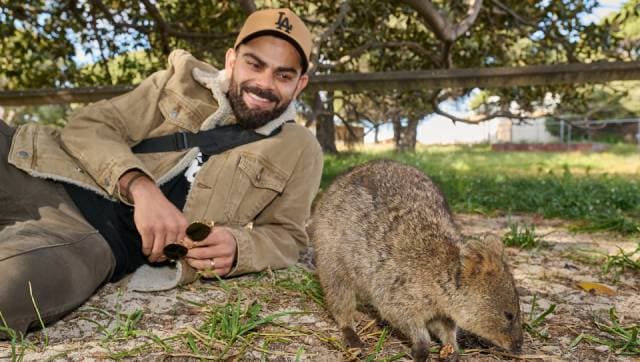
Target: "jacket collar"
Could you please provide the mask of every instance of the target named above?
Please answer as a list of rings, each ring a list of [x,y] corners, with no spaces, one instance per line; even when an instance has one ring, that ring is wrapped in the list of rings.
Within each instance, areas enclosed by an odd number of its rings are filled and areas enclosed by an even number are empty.
[[[230,76],[226,70],[221,70],[207,71],[196,67],[192,71],[193,78],[200,84],[211,91],[214,98],[218,104],[218,109],[205,120],[199,130],[207,130],[219,126],[235,123],[236,121],[229,101],[226,94],[228,92],[230,81]],[[294,120],[296,115],[294,102],[291,102],[285,111],[278,117],[270,121],[266,124],[256,129],[255,132],[266,136],[289,120]]]

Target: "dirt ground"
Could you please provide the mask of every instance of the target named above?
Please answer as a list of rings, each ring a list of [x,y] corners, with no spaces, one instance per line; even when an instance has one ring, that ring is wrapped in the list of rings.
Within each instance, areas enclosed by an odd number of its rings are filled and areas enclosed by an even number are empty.
[[[312,289],[286,287],[293,281],[299,286],[309,286],[309,274],[299,267],[290,270],[237,278],[223,285],[215,281],[199,281],[189,286],[170,291],[154,293],[139,293],[127,291],[124,283],[107,285],[75,312],[41,332],[31,333],[24,341],[0,342],[0,361],[17,356],[27,361],[128,359],[141,360],[223,360],[274,361],[409,360],[410,347],[402,337],[392,331],[388,338],[384,338],[385,327],[366,314],[361,315],[358,332],[368,347],[362,351],[347,350],[341,345],[339,332],[327,312],[308,295]],[[521,297],[521,308],[525,321],[531,325],[534,319],[553,305],[555,309],[526,332],[522,354],[514,355],[490,348],[470,336],[461,336],[461,344],[465,351],[461,360],[516,360],[613,361],[640,360],[640,355],[628,356],[618,354],[616,349],[583,338],[578,344],[572,343],[582,334],[606,340],[614,337],[600,330],[595,323],[610,324],[610,310],[614,307],[621,326],[640,325],[640,271],[602,273],[604,259],[600,253],[614,255],[621,248],[629,253],[637,247],[639,239],[606,233],[571,233],[564,221],[539,219],[529,216],[511,217],[511,222],[535,223],[537,235],[544,235],[544,246],[533,250],[507,249]],[[206,323],[212,319],[212,306],[230,302],[243,307],[259,304],[262,308],[260,315],[289,312],[249,334],[240,337],[229,347],[229,339],[210,343],[208,349],[202,348]],[[465,235],[501,238],[508,229],[507,217],[487,217],[479,215],[455,215]],[[582,282],[595,282],[608,286],[589,292],[577,286]]]

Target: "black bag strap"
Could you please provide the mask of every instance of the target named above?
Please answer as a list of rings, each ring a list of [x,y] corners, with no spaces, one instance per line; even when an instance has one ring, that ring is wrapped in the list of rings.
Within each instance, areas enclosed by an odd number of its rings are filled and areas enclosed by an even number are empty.
[[[132,148],[132,152],[139,153],[174,152],[196,147],[200,147],[201,151],[208,156],[217,154],[238,146],[260,140],[275,135],[281,131],[282,125],[268,135],[263,135],[251,130],[247,130],[236,124],[218,127],[197,133],[183,132],[179,132],[168,135],[149,138],[143,140]]]

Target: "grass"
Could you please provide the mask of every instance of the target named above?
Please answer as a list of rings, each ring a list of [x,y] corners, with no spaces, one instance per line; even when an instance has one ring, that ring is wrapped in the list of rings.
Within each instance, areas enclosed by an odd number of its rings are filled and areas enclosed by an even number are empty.
[[[181,358],[197,360],[241,360],[258,356],[262,360],[314,360],[313,347],[307,348],[308,338],[329,346],[332,350],[347,356],[352,354],[342,343],[341,339],[334,336],[335,326],[319,328],[313,325],[293,324],[279,320],[283,317],[323,313],[324,302],[319,283],[315,274],[297,266],[283,270],[263,272],[252,277],[224,281],[224,285],[218,282],[206,284],[202,286],[222,293],[224,301],[216,300],[198,302],[179,297],[180,301],[197,313],[197,321],[160,338],[144,327],[149,322],[147,314],[137,310],[131,313],[122,313],[118,298],[112,311],[97,309],[85,309],[103,320],[92,322],[104,336],[102,346],[108,351],[105,357],[116,360],[160,355],[166,358]],[[377,342],[360,358],[370,361],[394,361],[407,356],[401,345],[389,346],[390,328],[386,327],[368,334],[377,338]],[[279,295],[278,299],[289,300],[286,304],[280,305],[273,295]],[[291,303],[296,300],[299,305],[291,312]]]
[[[591,344],[596,344],[606,346],[614,353],[618,355],[635,356],[640,356],[640,339],[638,335],[640,331],[640,325],[622,325],[614,307],[609,310],[609,320],[607,321],[597,317],[593,321],[596,327],[600,332],[600,336],[595,336],[586,333],[582,333],[572,341],[570,347],[572,348],[584,341]]]
[[[627,271],[640,274],[640,241],[634,251],[625,252],[622,248],[618,247],[618,252],[613,254],[609,254],[600,250],[581,248],[573,248],[563,253],[562,257],[572,261],[586,265],[595,266],[600,268],[600,275],[604,277],[610,276],[613,283],[620,282],[620,276]]]
[[[122,306],[120,302],[123,292],[119,288],[116,299],[114,311],[112,312],[104,309],[96,308],[89,308],[85,310],[90,313],[95,313],[105,318],[104,324],[96,320],[98,318],[81,317],[81,319],[95,325],[100,333],[103,335],[103,342],[119,340],[125,340],[145,333],[138,329],[138,326],[144,314],[143,310],[137,309],[130,313],[126,313],[122,312]]]
[[[301,268],[291,268],[288,272],[284,273],[284,276],[275,280],[274,286],[298,293],[309,298],[322,307],[325,307],[324,295],[320,283],[316,274]]]
[[[543,322],[544,324],[546,317],[555,312],[556,304],[552,304],[545,310],[538,314],[537,313],[537,295],[534,295],[532,301],[531,308],[526,320],[523,324],[524,329],[531,335],[545,340],[550,338],[546,329],[542,328]]]
[[[387,341],[391,331],[389,327],[385,326],[381,331],[378,340],[375,345],[373,352],[368,355],[364,358],[364,361],[369,362],[379,361],[382,362],[389,362],[397,360],[406,357],[406,353],[402,352],[391,356],[382,358],[378,358],[382,351],[385,343]]]
[[[509,231],[504,234],[502,239],[504,244],[511,247],[518,247],[522,249],[531,249],[540,246],[542,242],[542,236],[537,235],[535,232],[535,225],[531,224],[532,225],[517,223],[513,223],[509,221]]]
[[[626,254],[620,247],[617,254],[609,255],[606,256],[603,266],[603,272],[607,273],[611,271],[615,271],[617,275],[627,270],[632,270],[636,272],[640,272],[640,242],[636,248],[636,249]]]
[[[22,361],[24,357],[24,354],[27,349],[32,347],[31,343],[27,340],[26,340],[22,334],[9,327],[2,312],[0,312],[0,321],[3,323],[0,327],[0,333],[5,334],[8,338],[10,349],[11,362]]]
[[[214,289],[222,291],[225,296],[225,302],[216,301],[201,303],[181,298],[177,298],[183,303],[197,309],[199,323],[177,330],[174,334],[161,337],[143,328],[145,323],[143,310],[138,309],[130,313],[122,313],[119,296],[116,300],[113,312],[104,309],[90,308],[84,310],[97,318],[80,318],[93,324],[103,336],[101,345],[108,351],[107,357],[115,360],[139,357],[155,353],[170,357],[206,360],[223,360],[240,358],[250,351],[259,351],[265,360],[270,356],[286,356],[289,360],[305,358],[305,349],[299,348],[292,352],[270,350],[271,343],[289,343],[292,336],[313,335],[313,333],[288,332],[277,320],[282,317],[308,313],[293,311],[267,312],[267,303],[257,295],[245,295],[245,293],[263,292],[271,297],[274,286],[298,293],[310,303],[316,302],[312,296],[319,290],[315,276],[299,267],[274,273],[266,272],[259,275],[248,286],[246,281],[225,281],[220,279],[214,285]],[[135,346],[122,349],[126,345],[125,341],[136,341]]]
[[[416,167],[426,173],[440,186],[453,210],[459,212],[492,213],[534,213],[549,218],[558,217],[574,221],[574,229],[584,231],[610,230],[624,234],[632,234],[640,232],[640,158],[637,153],[615,152],[596,154],[558,153],[503,153],[493,152],[486,146],[457,146],[420,148],[416,153],[396,153],[389,151],[367,151],[336,156],[326,155],[322,184],[323,189],[338,175],[353,166],[370,160],[384,158],[393,159]]]
[[[256,332],[261,326],[273,323],[278,318],[292,313],[284,312],[271,314],[264,316],[260,316],[263,306],[258,301],[254,301],[244,306],[240,297],[236,300],[222,305],[216,305],[208,306],[206,312],[208,317],[206,322],[199,328],[197,334],[192,332],[192,336],[198,336],[202,346],[209,354],[213,352],[213,348],[220,342],[223,346],[222,351],[219,356],[221,360],[227,357],[227,354],[237,341],[241,340],[245,342],[252,340],[252,334]]]
[[[34,350],[38,347],[27,339],[25,337],[21,332],[9,327],[4,315],[0,312],[0,335],[4,334],[9,341],[10,349],[11,361],[22,361],[27,350],[30,349]],[[49,345],[49,336],[44,322],[34,296],[31,282],[29,280],[27,284],[31,302],[37,317],[38,322],[42,330],[42,334],[44,337],[44,341],[42,341],[41,348],[46,349]]]

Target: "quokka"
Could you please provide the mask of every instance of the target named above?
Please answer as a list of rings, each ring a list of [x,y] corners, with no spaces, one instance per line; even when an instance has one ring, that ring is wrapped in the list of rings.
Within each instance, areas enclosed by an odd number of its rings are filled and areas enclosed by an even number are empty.
[[[314,209],[310,232],[316,255],[316,267],[329,309],[342,332],[346,345],[360,348],[362,344],[353,327],[357,301],[374,307],[380,316],[412,340],[412,354],[415,360],[426,361],[432,336],[436,336],[443,344],[450,344],[458,351],[456,335],[458,326],[504,349],[516,352],[521,348],[523,337],[518,296],[513,277],[504,259],[502,244],[498,241],[463,240],[454,222],[443,195],[434,183],[416,168],[387,160],[372,162],[358,166],[336,179],[324,193]]]

